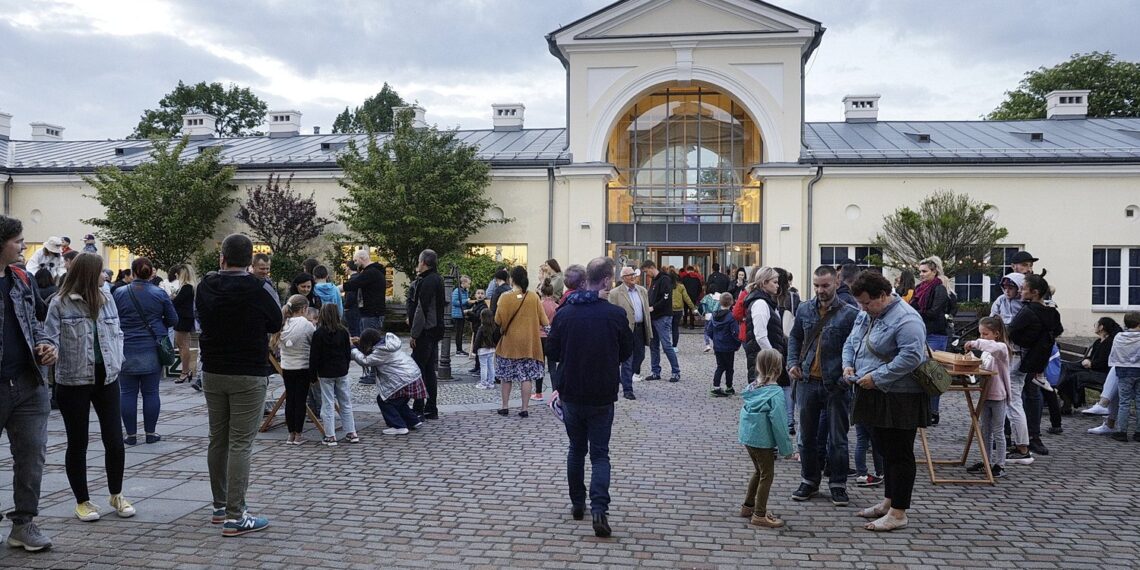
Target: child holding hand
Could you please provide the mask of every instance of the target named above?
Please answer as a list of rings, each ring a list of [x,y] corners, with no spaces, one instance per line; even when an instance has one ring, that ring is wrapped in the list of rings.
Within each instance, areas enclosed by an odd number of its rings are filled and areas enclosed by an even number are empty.
[[[746,447],[755,469],[749,483],[746,498],[740,510],[741,517],[751,517],[751,524],[769,528],[783,527],[785,523],[767,510],[767,503],[774,476],[774,462],[776,452],[787,458],[791,458],[793,453],[792,442],[787,429],[788,421],[784,393],[778,382],[784,371],[782,355],[777,350],[769,348],[761,351],[757,356],[757,379],[746,387],[742,393],[743,405],[740,415],[739,442]]]

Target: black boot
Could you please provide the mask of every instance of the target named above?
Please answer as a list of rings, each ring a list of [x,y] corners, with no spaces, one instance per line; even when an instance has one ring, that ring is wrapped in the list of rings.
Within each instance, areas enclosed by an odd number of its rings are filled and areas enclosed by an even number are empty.
[[[606,514],[596,513],[593,516],[593,527],[596,537],[609,537],[612,532]]]

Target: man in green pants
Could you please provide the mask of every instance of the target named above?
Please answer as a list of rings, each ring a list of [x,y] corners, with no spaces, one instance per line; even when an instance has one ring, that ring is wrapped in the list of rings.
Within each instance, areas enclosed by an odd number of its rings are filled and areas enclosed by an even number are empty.
[[[263,411],[270,368],[268,358],[268,335],[281,330],[283,317],[278,302],[265,286],[265,282],[246,271],[252,260],[252,242],[246,235],[232,234],[221,243],[221,270],[208,273],[200,283],[195,300],[201,327],[200,346],[210,432],[208,463],[213,499],[212,523],[223,525],[222,534],[229,538],[265,529],[269,523],[266,518],[253,516],[246,512],[246,494],[253,443]]]

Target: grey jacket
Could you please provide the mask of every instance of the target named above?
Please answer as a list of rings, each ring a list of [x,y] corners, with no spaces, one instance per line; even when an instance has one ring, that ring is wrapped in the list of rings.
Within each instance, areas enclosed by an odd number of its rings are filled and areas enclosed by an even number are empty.
[[[401,352],[402,342],[394,333],[388,332],[383,343],[375,345],[370,354],[364,355],[359,349],[353,348],[351,354],[354,361],[362,367],[373,367],[378,377],[377,390],[381,399],[386,400],[398,391],[421,378],[421,371],[409,354]]]
[[[110,293],[100,289],[104,302],[99,314],[99,318],[93,322],[88,315],[87,305],[76,293],[67,297],[55,296],[50,303],[45,324],[45,334],[49,341],[58,346],[58,358],[55,368],[56,384],[67,386],[91,385],[95,383],[95,359],[94,332],[98,332],[99,345],[106,373],[106,384],[115,382],[121,370],[123,361],[123,337],[116,305]]]

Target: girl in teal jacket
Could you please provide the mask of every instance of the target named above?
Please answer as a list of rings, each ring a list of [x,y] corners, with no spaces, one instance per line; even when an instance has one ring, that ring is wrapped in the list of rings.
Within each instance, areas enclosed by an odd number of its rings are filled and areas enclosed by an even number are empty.
[[[739,442],[745,446],[754,465],[755,469],[750,480],[744,503],[740,511],[741,517],[751,517],[751,524],[769,528],[778,528],[784,526],[784,522],[767,510],[767,502],[774,475],[775,452],[789,458],[793,452],[792,443],[788,430],[787,413],[783,390],[777,383],[783,372],[783,358],[778,350],[766,349],[757,354],[757,369],[759,373],[756,381],[748,385],[742,394],[743,406],[740,413]]]

